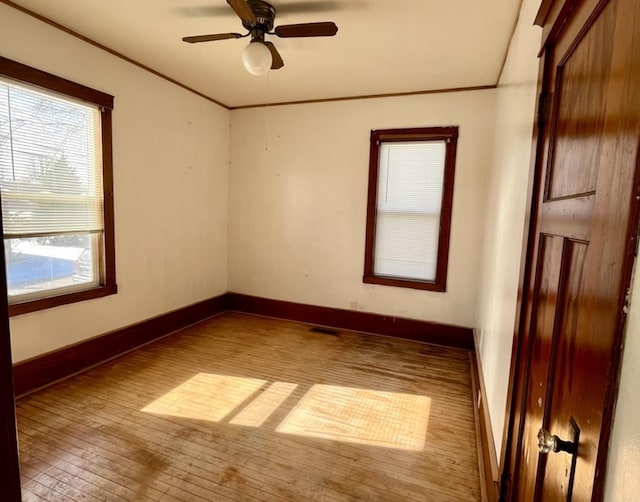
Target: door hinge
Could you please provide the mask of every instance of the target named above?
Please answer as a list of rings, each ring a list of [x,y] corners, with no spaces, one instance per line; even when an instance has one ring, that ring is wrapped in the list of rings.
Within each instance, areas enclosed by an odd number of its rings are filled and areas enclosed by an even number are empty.
[[[543,92],[539,96],[538,102],[537,117],[537,122],[540,129],[547,123],[549,119],[550,103],[550,98],[548,93]]]
[[[631,302],[631,288],[628,288],[626,292],[624,304],[622,310],[625,315],[629,314],[629,309]]]

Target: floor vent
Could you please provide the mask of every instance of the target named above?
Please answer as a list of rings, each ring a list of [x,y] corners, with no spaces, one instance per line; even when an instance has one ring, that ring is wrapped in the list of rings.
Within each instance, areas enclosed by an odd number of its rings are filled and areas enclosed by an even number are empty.
[[[313,327],[309,330],[312,332],[324,334],[338,336],[339,332],[330,328],[320,327]]]

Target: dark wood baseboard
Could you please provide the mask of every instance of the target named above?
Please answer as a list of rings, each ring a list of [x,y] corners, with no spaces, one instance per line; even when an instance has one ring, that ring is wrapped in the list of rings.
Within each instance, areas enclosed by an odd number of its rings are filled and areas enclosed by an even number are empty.
[[[377,334],[472,350],[473,346],[472,330],[467,328],[370,313],[337,309],[269,299],[233,293],[227,293],[87,340],[14,364],[13,371],[15,394],[20,396],[91,367],[202,320],[229,310],[261,315],[329,327]]]
[[[474,411],[477,431],[479,467],[483,500],[487,502],[497,502],[499,498],[499,472],[489,412],[487,406],[486,391],[484,383],[483,373],[477,345],[474,337],[474,348],[470,353],[471,371],[474,402]]]
[[[185,327],[228,310],[228,295],[224,294],[158,316],[63,348],[52,352],[13,364],[13,371],[15,394],[19,396],[112,358]]]
[[[471,350],[474,348],[472,330],[469,328],[364,312],[317,306],[264,298],[235,293],[229,293],[228,304],[230,310],[308,323],[322,326],[382,335]]]

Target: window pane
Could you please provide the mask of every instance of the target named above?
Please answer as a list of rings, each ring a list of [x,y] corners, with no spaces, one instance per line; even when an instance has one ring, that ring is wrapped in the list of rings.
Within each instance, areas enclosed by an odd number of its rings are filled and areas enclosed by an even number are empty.
[[[41,90],[0,80],[0,184],[4,225],[7,278],[10,302],[30,300],[97,286],[100,282],[99,269],[103,223],[102,153],[101,149],[100,116],[97,107],[57,96]]]
[[[379,214],[377,219],[374,270],[377,275],[425,280],[434,280],[436,272],[438,235],[440,219],[438,215]]]
[[[374,260],[374,271],[376,275],[431,281],[435,280],[446,148],[446,141],[423,141],[421,142],[407,142],[385,143],[380,145]]]
[[[97,285],[99,281],[97,264],[98,236],[87,234],[68,235],[14,239],[5,239],[5,245],[7,280],[10,300],[19,295],[21,300],[28,295],[35,298],[45,296],[52,290],[63,288],[69,290],[86,289],[87,285]]]
[[[431,141],[427,142],[418,142],[384,143],[380,145],[377,210],[381,212],[394,211],[430,213],[435,214],[440,212],[442,200],[442,192],[446,146],[445,141]]]
[[[0,82],[0,185],[2,190],[5,236],[23,236],[27,234],[42,234],[58,232],[102,231],[102,208],[101,163],[98,110],[94,107],[60,98],[28,88]]]

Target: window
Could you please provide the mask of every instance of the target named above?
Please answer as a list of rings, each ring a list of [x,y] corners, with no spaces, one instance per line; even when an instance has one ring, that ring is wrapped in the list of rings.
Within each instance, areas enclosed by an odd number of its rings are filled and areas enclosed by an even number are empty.
[[[379,130],[371,132],[369,184],[367,216],[364,283],[369,283],[445,292],[446,282],[455,161],[458,127],[431,128]]]
[[[0,186],[8,294],[11,314],[20,314],[54,306],[116,293],[113,230],[113,205],[111,151],[111,112],[114,98],[103,93],[0,57]]]

